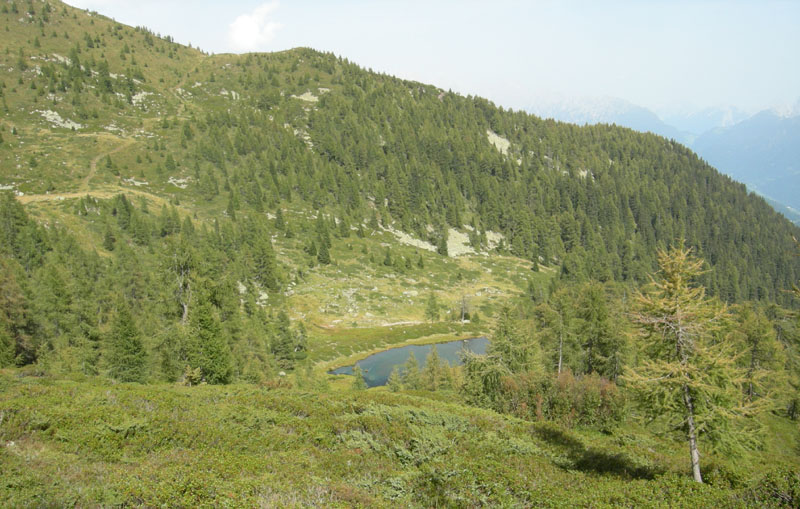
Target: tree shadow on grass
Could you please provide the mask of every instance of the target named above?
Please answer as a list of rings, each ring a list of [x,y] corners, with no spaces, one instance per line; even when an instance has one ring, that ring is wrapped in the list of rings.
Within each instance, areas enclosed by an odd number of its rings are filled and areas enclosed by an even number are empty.
[[[568,470],[578,470],[591,473],[614,475],[629,479],[652,479],[659,475],[664,473],[664,469],[651,465],[643,464],[624,452],[614,453],[586,446],[582,441],[563,430],[551,425],[533,427],[533,432],[537,437],[551,444],[562,447],[566,450],[567,462],[556,462],[561,467]]]

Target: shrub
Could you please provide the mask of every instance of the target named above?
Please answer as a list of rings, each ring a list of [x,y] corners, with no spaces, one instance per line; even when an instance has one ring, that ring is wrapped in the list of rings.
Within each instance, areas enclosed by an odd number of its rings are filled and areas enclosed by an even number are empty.
[[[580,425],[606,429],[620,421],[624,414],[625,401],[621,392],[613,382],[594,374],[576,377],[568,370],[556,376],[530,373],[504,377],[501,382],[501,389],[504,411],[529,420],[549,420],[558,422],[568,427]]]

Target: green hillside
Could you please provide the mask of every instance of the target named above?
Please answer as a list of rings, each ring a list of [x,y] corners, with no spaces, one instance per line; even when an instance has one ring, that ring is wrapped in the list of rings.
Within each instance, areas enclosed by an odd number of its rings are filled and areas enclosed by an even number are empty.
[[[713,507],[779,506],[793,475],[785,472],[740,483],[741,488],[730,489],[730,478],[737,475],[730,465],[715,464],[716,486],[698,485],[682,475],[684,457],[669,452],[669,445],[634,428],[613,434],[571,432],[547,423],[532,423],[428,398],[375,391],[345,394],[244,386],[177,388],[173,386],[105,386],[90,383],[22,381],[0,373],[0,402],[6,410],[3,428],[3,481],[0,492],[8,506],[118,505],[187,507],[200,505],[290,507],[421,507],[510,506],[565,507],[656,506]],[[786,461],[783,454],[772,461]]]
[[[472,245],[489,247],[483,231],[505,234],[504,248],[516,256],[549,264],[564,260],[570,273],[604,279],[643,281],[655,265],[655,250],[682,236],[718,269],[705,282],[711,292],[731,301],[752,298],[787,299],[782,291],[797,279],[798,263],[791,256],[791,234],[798,232],[740,185],[719,174],[686,149],[658,137],[606,126],[577,128],[498,108],[484,99],[458,96],[431,86],[371,73],[333,55],[302,49],[279,53],[210,56],[94,15],[37,3],[3,14],[8,43],[3,58],[4,139],[3,184],[25,194],[24,203],[87,193],[105,199],[123,190],[150,200],[152,208],[175,200],[201,220],[220,217],[231,203],[243,215],[275,214],[278,208],[315,213],[319,209],[353,226],[377,216],[379,221],[437,245],[448,229],[473,227]]]
[[[0,498],[13,506],[455,506],[792,506],[799,498],[800,349],[798,229],[742,185],[723,176],[684,147],[656,136],[610,126],[575,127],[496,107],[491,102],[368,71],[342,58],[307,48],[266,54],[211,55],[61,2],[0,2],[0,369]],[[352,377],[326,373],[390,347],[483,336],[493,341],[487,357],[467,357],[463,368],[430,361],[422,371],[406,364],[387,387],[362,390]],[[650,375],[682,383],[693,399],[706,485],[691,482],[682,404],[667,381],[654,391],[647,386]],[[674,355],[654,341],[671,315],[686,318],[691,337]],[[706,263],[660,287],[651,285],[679,263],[682,242]]]

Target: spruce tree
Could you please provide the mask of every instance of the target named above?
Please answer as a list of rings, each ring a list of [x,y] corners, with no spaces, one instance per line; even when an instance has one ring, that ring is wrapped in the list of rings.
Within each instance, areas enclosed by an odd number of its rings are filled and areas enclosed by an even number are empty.
[[[111,329],[108,337],[109,349],[108,357],[109,375],[116,380],[123,382],[136,382],[143,383],[147,377],[147,355],[142,341],[128,306],[124,301],[120,300],[117,306],[116,313],[112,321]]]
[[[273,327],[273,337],[271,343],[271,350],[280,368],[286,370],[290,370],[294,368],[295,360],[295,347],[296,349],[295,339],[290,328],[290,322],[288,316],[282,309],[278,314]]]
[[[229,197],[228,203],[226,209],[226,213],[232,220],[236,221],[236,214],[237,204],[235,196],[233,191],[231,191]]]
[[[266,288],[272,291],[277,291],[279,288],[277,263],[275,254],[270,237],[267,232],[261,232],[260,237],[254,240],[255,244],[253,251],[254,264],[255,274],[261,284]]]
[[[436,248],[437,248],[437,253],[443,256],[449,256],[448,250],[447,239],[446,229],[445,233],[440,236],[438,240]]]

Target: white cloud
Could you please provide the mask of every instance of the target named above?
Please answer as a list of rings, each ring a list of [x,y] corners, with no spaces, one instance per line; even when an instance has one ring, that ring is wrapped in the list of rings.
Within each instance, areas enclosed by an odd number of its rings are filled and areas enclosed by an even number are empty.
[[[283,25],[274,21],[271,16],[279,6],[279,2],[275,0],[271,2],[263,4],[250,13],[240,15],[229,26],[228,36],[231,46],[238,51],[249,51],[261,49],[272,41]]]

